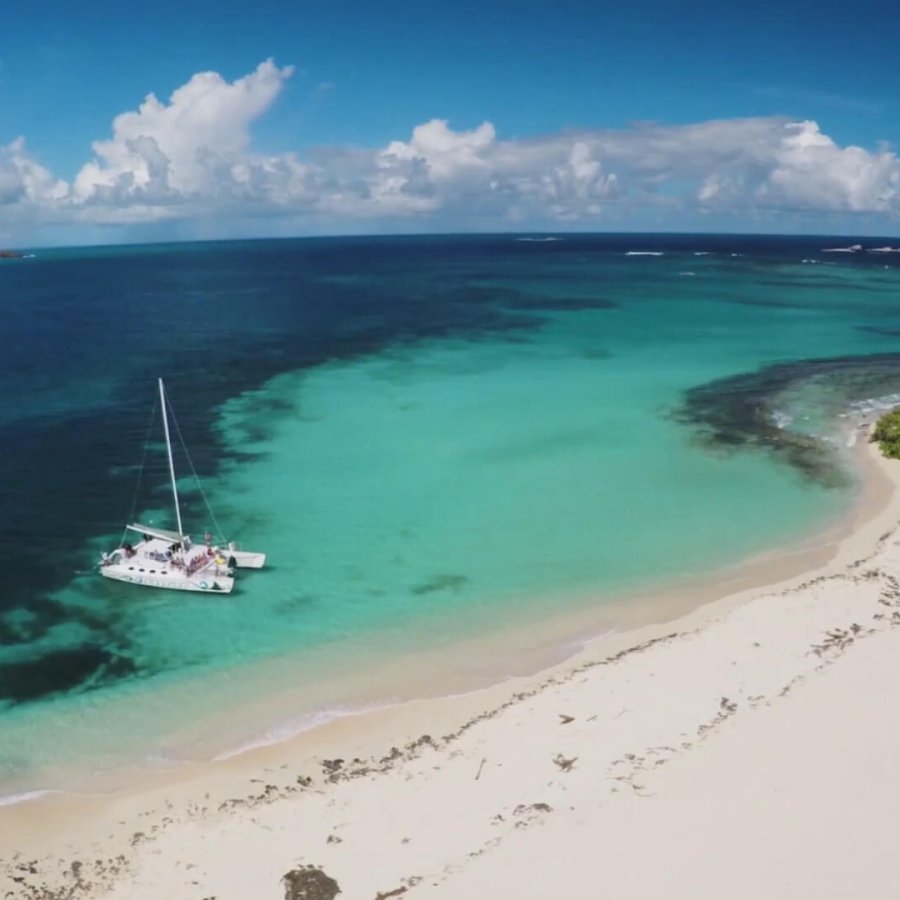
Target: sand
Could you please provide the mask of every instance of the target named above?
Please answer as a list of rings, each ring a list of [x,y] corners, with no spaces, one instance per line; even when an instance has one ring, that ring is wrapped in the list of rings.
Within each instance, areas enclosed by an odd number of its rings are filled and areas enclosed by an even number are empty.
[[[576,655],[551,668],[459,696],[425,700],[334,722],[295,739],[214,764],[201,764],[109,796],[49,796],[0,810],[0,897],[47,899],[88,897],[241,900],[272,898],[546,898],[550,897],[687,898],[900,897],[900,875],[891,852],[900,797],[900,715],[893,694],[900,677],[900,464],[882,460],[867,446],[874,495],[817,569],[764,588],[748,588],[713,601],[670,620],[587,641]],[[783,574],[773,558],[773,580]]]

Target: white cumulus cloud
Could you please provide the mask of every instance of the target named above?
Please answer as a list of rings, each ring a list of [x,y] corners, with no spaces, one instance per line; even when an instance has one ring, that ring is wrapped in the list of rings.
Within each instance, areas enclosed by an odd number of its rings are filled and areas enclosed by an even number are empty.
[[[854,146],[841,148],[829,137],[821,133],[816,123],[807,121],[785,125],[785,136],[777,150],[771,169],[756,194],[763,202],[789,204],[816,209],[887,212],[897,212],[900,206],[900,165],[895,154],[885,148],[873,154]]]
[[[878,215],[888,221],[900,214],[900,161],[892,149],[837,145],[815,122],[773,117],[736,118],[677,125],[641,123],[622,129],[595,128],[512,140],[504,139],[492,122],[456,131],[445,119],[435,118],[378,148],[334,147],[305,153],[260,154],[252,146],[253,122],[271,110],[294,70],[266,60],[251,73],[230,83],[215,72],[196,73],[164,102],[150,93],[136,110],[120,114],[112,121],[111,136],[92,145],[93,154],[70,183],[59,180],[34,160],[22,139],[0,149],[0,224],[9,235],[16,222],[107,225],[151,223],[170,219],[201,222],[277,216],[309,232],[325,222],[330,229],[409,227],[423,230],[472,223],[487,229],[537,225],[591,228],[639,226],[659,213],[676,225],[684,217],[715,213],[743,224],[764,213],[770,222],[799,211]]]
[[[84,165],[72,184],[72,199],[79,203],[101,202],[112,205],[159,203],[166,204],[180,200],[228,195],[236,186],[245,187],[252,180],[250,173],[254,160],[248,155],[250,124],[271,106],[285,81],[293,73],[292,67],[278,68],[271,59],[260,64],[254,72],[229,84],[215,72],[198,73],[172,94],[167,105],[161,102],[150,93],[136,112],[125,112],[114,119],[112,139],[93,143],[96,159]]]
[[[56,202],[66,195],[67,187],[64,182],[54,178],[52,174],[29,156],[24,138],[19,138],[4,147],[0,146],[0,206],[48,203]]]

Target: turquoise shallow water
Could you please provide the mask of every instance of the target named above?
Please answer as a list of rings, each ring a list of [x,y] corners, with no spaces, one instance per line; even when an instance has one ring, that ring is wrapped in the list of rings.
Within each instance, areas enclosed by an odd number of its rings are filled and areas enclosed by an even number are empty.
[[[833,265],[810,244],[734,242],[700,257],[716,240],[646,238],[523,249],[513,238],[392,242],[273,242],[249,269],[227,245],[196,250],[204,274],[147,289],[148,315],[165,316],[148,297],[179,292],[193,319],[178,354],[167,344],[141,346],[112,373],[99,357],[30,388],[36,400],[4,410],[21,446],[33,448],[68,421],[69,465],[87,487],[58,498],[70,516],[89,502],[91,511],[52,581],[23,581],[3,616],[0,670],[10,686],[0,718],[0,781],[9,791],[65,784],[124,764],[161,765],[192,755],[213,755],[282,720],[305,725],[349,704],[349,693],[310,682],[364,674],[380,657],[472,635],[506,622],[555,613],[635,589],[684,580],[825,528],[853,499],[853,483],[841,460],[852,403],[900,390],[898,270],[867,260]],[[241,574],[238,588],[228,598],[151,591],[105,582],[89,572],[97,551],[117,540],[134,484],[157,373],[175,365],[171,399],[215,513],[227,533],[270,555],[266,570]],[[160,447],[152,443],[140,518],[171,527]],[[283,691],[292,678],[305,682],[283,707],[222,730],[223,710]],[[109,277],[110,261],[138,263],[124,251],[54,260],[55,266],[87,266],[94,279]],[[210,525],[185,478],[185,519],[200,533]],[[79,442],[101,425],[113,437],[80,461]],[[352,694],[352,704],[391,700],[384,683]],[[53,542],[30,525],[47,558]],[[649,245],[663,256],[625,256]],[[191,248],[170,251],[184,265]],[[78,416],[95,416],[87,433]]]

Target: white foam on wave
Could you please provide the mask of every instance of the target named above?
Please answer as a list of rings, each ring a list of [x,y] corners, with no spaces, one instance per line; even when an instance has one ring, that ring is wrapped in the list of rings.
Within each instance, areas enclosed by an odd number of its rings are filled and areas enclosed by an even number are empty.
[[[885,247],[871,248],[867,248],[866,252],[871,253],[877,253],[881,254],[890,253],[900,253],[900,247],[896,247],[884,246]]]
[[[535,237],[530,237],[526,236],[515,239],[522,242],[552,242],[561,240],[561,238],[553,236]]]
[[[864,248],[859,244],[855,244],[848,247],[823,248],[821,252],[838,253],[855,253],[860,251]]]
[[[694,251],[693,255],[696,256],[700,256],[711,255],[712,251]]]
[[[678,276],[683,276],[688,277],[697,275],[696,274],[696,273],[692,271],[680,271]]]
[[[840,418],[849,419],[851,428],[846,434],[846,446],[851,449],[858,442],[860,431],[869,427],[881,414],[900,407],[900,391],[889,394],[849,402],[847,412],[840,415]]]
[[[16,805],[38,799],[49,794],[60,792],[47,789],[40,789],[5,795],[0,795],[0,807]]]
[[[851,412],[859,415],[868,415],[888,411],[900,405],[900,393],[894,393],[871,398],[867,398],[850,403],[850,408]]]
[[[772,412],[771,417],[773,424],[780,429],[783,429],[789,426],[793,421],[793,416],[785,412],[776,409]]]
[[[357,716],[398,706],[400,702],[387,702],[356,707],[337,707],[314,711],[279,723],[230,749],[224,751],[213,757],[214,761],[224,761],[254,750],[282,743],[302,734],[341,718]]]
[[[624,252],[626,256],[663,256],[665,252],[661,251],[645,251],[632,250]]]

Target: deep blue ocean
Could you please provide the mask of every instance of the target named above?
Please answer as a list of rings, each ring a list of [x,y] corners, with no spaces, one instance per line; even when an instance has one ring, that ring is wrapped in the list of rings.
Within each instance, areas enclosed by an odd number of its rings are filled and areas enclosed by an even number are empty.
[[[697,235],[495,235],[277,240],[37,250],[26,259],[0,260],[0,549],[0,774],[42,788],[35,771],[54,762],[44,745],[50,713],[84,729],[83,746],[102,747],[110,734],[103,704],[130,690],[144,696],[254,663],[389,632],[395,648],[407,627],[420,643],[431,619],[446,632],[540,611],[542,598],[602,596],[727,564],[816,530],[848,508],[854,481],[842,455],[853,414],[900,391],[900,254],[883,251],[900,239]],[[270,568],[241,578],[233,596],[212,600],[106,582],[92,569],[100,550],[115,547],[132,508],[162,527],[172,527],[161,437],[147,432],[158,378],[164,376],[181,433],[216,513],[244,545],[269,552]],[[196,490],[184,484],[184,516],[201,533],[208,524]],[[138,729],[150,743],[175,727],[153,705],[155,724]]]

